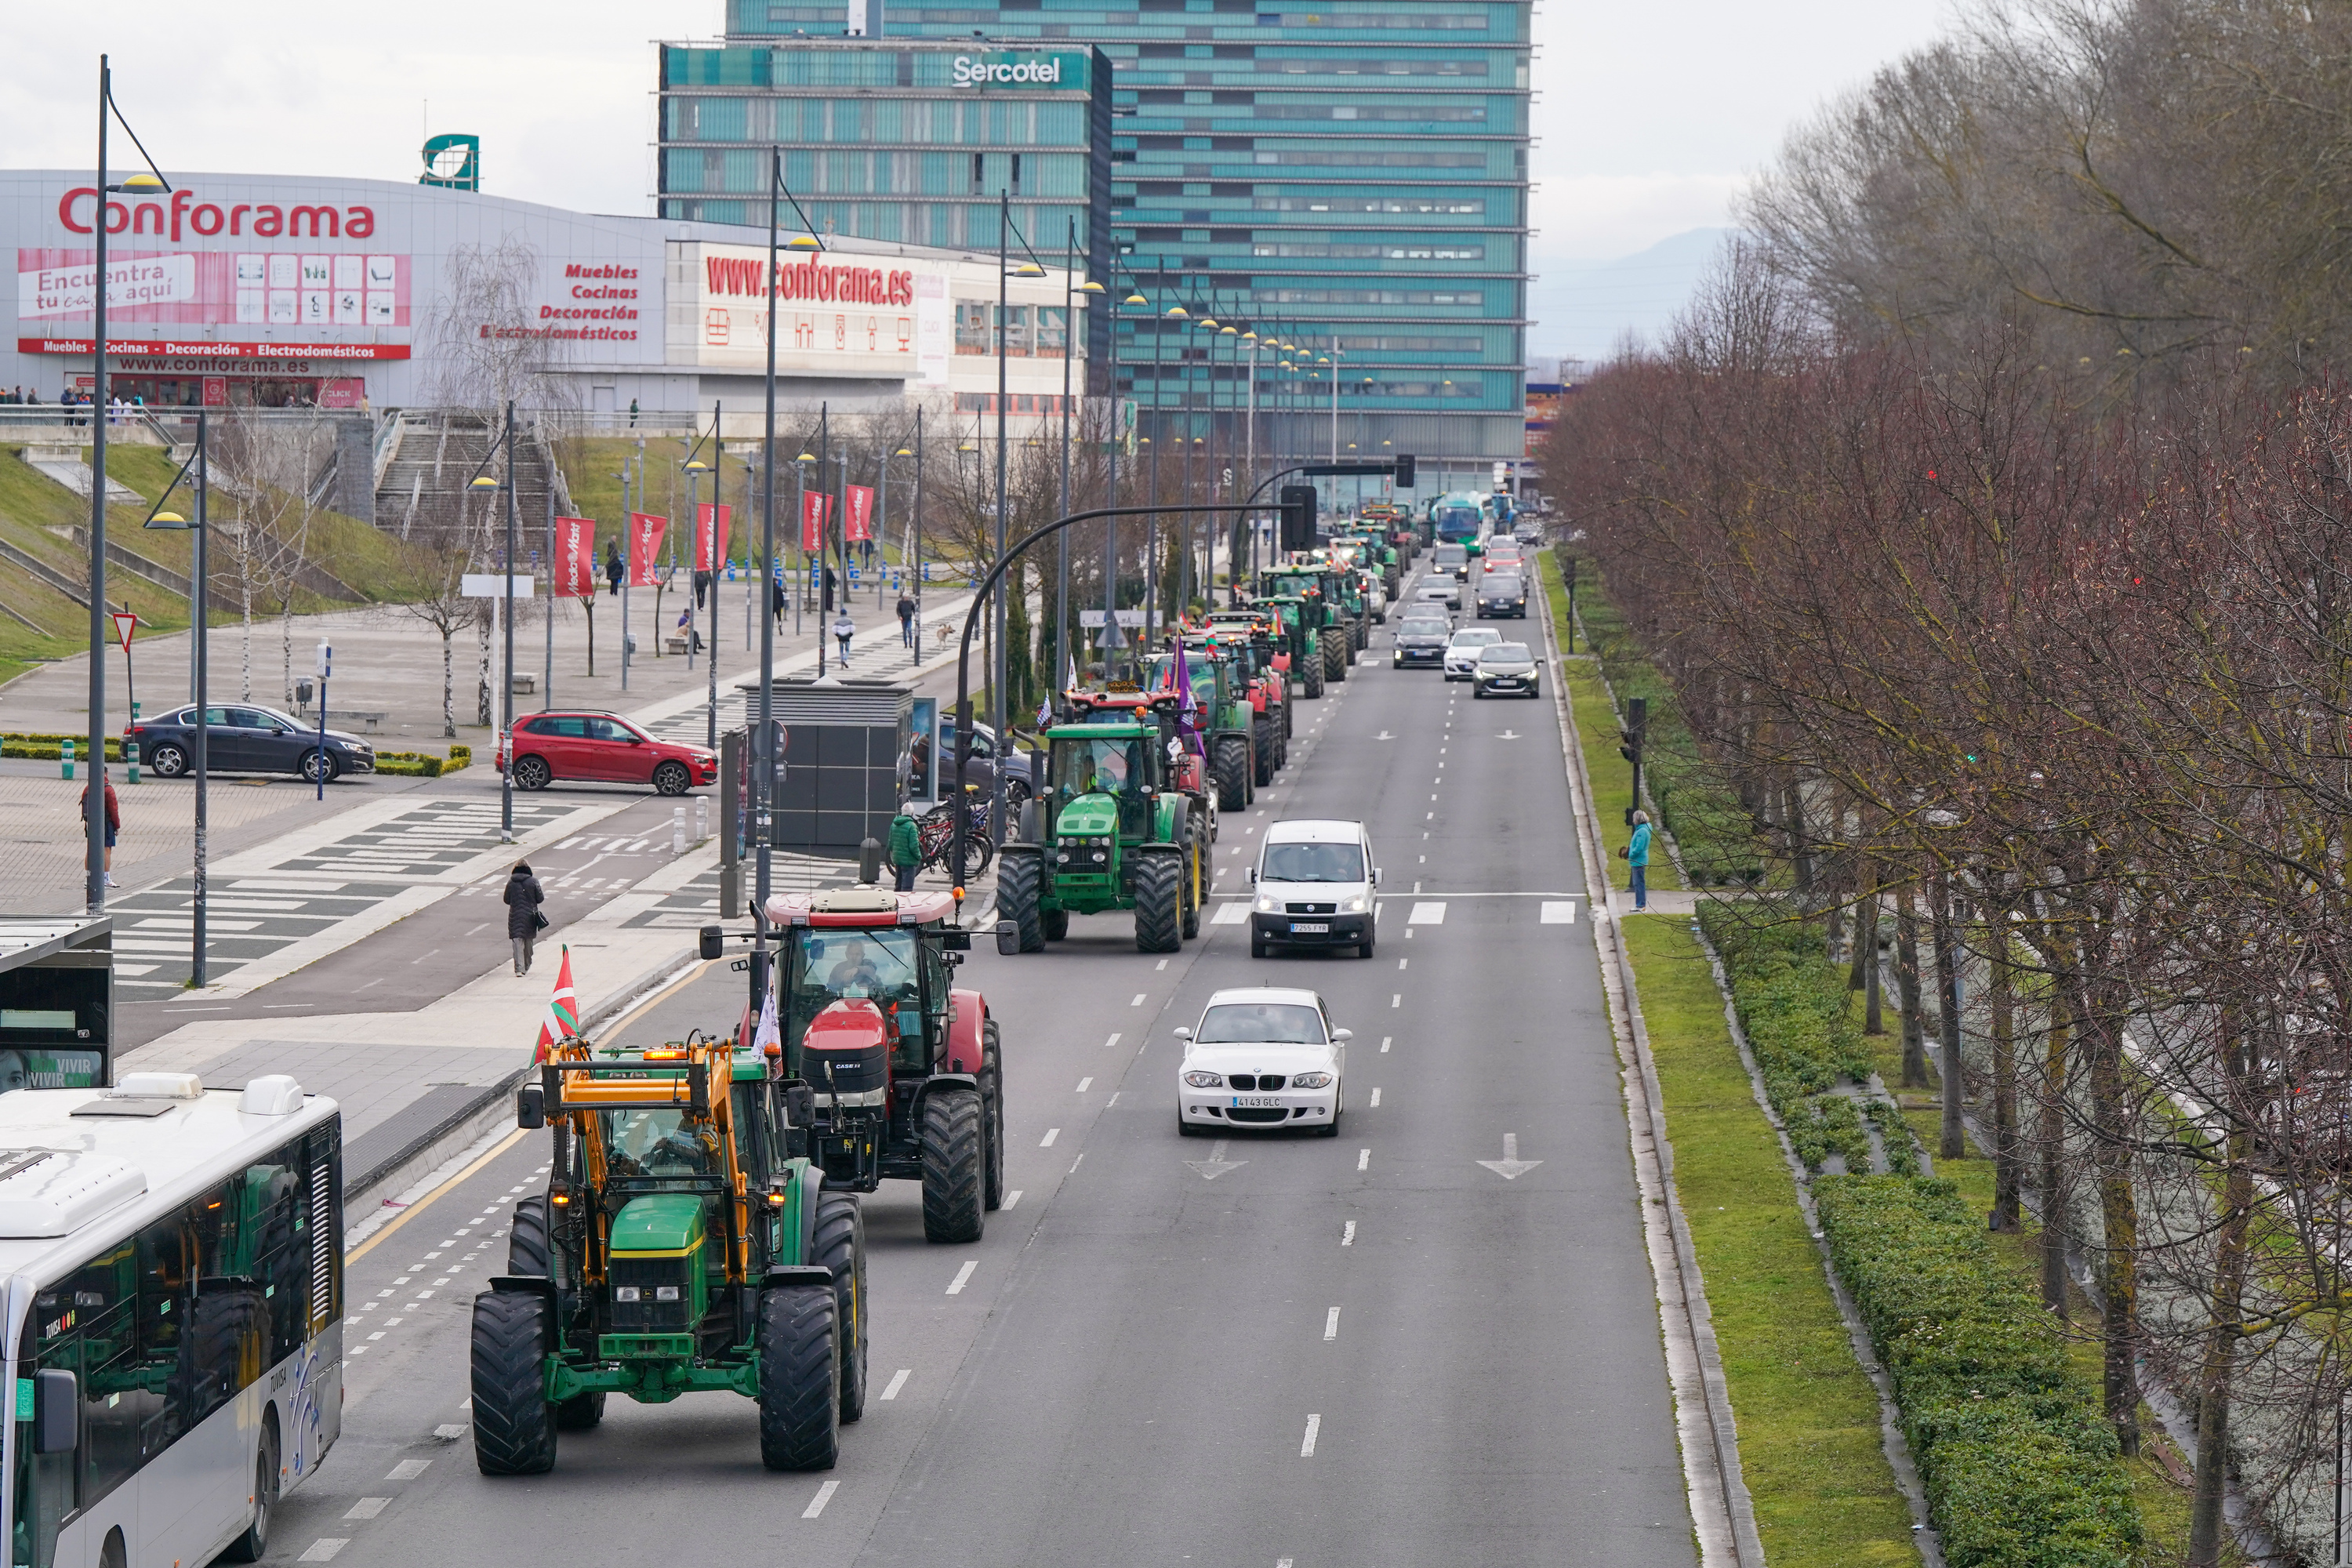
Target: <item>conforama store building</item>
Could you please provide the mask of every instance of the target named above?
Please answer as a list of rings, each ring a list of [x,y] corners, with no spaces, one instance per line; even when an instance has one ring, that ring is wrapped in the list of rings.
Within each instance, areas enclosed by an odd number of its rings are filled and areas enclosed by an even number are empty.
[[[468,192],[391,182],[264,175],[186,174],[170,195],[99,200],[86,171],[0,172],[0,235],[16,254],[16,321],[0,351],[0,388],[54,402],[66,388],[91,388],[96,223],[109,225],[109,371],[114,393],[161,406],[427,406],[444,400],[457,346],[484,336],[530,337],[586,412],[707,410],[714,398],[748,414],[764,395],[766,236],[728,224],[584,215]],[[992,398],[996,374],[986,339],[998,289],[995,257],[827,236],[824,252],[788,251],[779,278],[779,395],[856,404],[929,392]],[[1043,414],[1062,383],[1064,275],[1013,280],[1008,374],[1019,413]],[[456,282],[473,260],[501,248],[521,258],[520,297],[496,310]]]

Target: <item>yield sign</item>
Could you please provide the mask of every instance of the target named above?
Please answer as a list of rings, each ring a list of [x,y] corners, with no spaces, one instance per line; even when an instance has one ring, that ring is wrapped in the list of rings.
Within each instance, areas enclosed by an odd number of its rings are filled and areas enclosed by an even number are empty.
[[[119,642],[128,656],[135,626],[141,623],[133,611],[110,612]]]

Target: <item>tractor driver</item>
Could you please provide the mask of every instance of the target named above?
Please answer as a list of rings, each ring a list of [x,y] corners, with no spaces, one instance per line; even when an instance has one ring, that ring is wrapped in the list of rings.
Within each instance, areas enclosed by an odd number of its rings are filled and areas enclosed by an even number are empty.
[[[852,939],[845,943],[841,959],[828,973],[826,986],[835,995],[869,995],[880,984],[879,972],[866,952],[864,943]]]

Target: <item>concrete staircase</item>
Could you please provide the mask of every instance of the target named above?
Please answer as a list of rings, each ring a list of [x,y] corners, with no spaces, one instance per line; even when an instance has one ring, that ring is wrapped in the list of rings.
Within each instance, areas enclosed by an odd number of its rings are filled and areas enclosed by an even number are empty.
[[[499,437],[499,422],[470,410],[404,409],[386,413],[391,427],[384,432],[375,453],[375,521],[378,528],[399,538],[457,543],[467,529],[479,531],[486,522],[502,527],[501,504],[468,493],[468,483],[478,470],[505,482],[507,463],[502,450],[487,470],[481,465]],[[520,521],[524,537],[536,541],[543,534],[551,484],[559,514],[572,510],[562,477],[538,429],[520,426],[515,460]]]

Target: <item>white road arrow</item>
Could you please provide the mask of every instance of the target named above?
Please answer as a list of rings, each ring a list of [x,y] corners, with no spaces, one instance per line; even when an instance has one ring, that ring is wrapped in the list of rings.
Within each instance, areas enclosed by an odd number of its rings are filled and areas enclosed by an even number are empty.
[[[1476,1163],[1496,1173],[1507,1180],[1514,1180],[1519,1175],[1543,1163],[1539,1160],[1523,1161],[1518,1158],[1518,1142],[1517,1133],[1506,1133],[1504,1137],[1504,1158],[1499,1161],[1480,1161]]]
[[[1522,738],[1513,731],[1507,730],[1506,731],[1500,732],[1496,738],[1507,741],[1512,741]]]
[[[1207,1180],[1212,1181],[1248,1163],[1244,1161],[1228,1162],[1223,1158],[1230,1141],[1220,1139],[1213,1144],[1208,1160],[1184,1162]]]
[[[1373,738],[1377,741],[1385,742],[1397,738],[1388,731],[1383,731]]]

